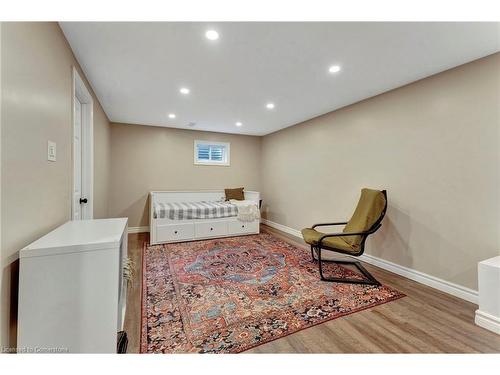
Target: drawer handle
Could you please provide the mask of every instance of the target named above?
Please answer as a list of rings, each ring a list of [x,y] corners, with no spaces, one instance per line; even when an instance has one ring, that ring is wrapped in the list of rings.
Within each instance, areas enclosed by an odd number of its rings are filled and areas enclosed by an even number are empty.
[[[211,231],[213,231],[213,228],[210,228]]]
[[[175,232],[174,230],[174,234],[177,234],[178,233],[177,229]]]
[[[245,228],[245,225],[242,225],[242,228]]]

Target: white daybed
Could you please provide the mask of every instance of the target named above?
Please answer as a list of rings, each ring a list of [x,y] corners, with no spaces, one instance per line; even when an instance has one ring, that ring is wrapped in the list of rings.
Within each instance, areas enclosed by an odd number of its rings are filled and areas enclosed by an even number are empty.
[[[190,218],[194,215],[188,215],[182,214],[178,215],[166,214],[161,211],[161,207],[171,203],[200,202],[221,202],[225,198],[225,194],[223,190],[208,190],[204,191],[154,191],[150,192],[150,242],[152,245],[156,244],[178,242],[252,234],[258,234],[260,230],[259,225],[261,219],[255,219],[252,221],[240,221],[237,216],[222,217],[214,218]],[[253,191],[244,191],[245,201],[251,201],[259,208],[260,193]],[[227,215],[231,215],[228,211]],[[232,215],[236,215],[233,211]]]

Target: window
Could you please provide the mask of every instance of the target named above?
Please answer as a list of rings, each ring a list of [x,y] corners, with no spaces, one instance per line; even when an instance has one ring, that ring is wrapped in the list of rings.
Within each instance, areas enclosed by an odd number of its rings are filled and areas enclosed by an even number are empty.
[[[230,144],[228,143],[207,141],[195,140],[194,143],[194,164],[201,165],[211,165],[230,166]]]

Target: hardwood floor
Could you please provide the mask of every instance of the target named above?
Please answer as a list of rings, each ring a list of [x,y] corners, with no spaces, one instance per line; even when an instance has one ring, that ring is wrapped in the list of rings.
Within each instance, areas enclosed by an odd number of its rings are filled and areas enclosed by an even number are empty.
[[[500,353],[500,336],[474,325],[474,313],[477,306],[468,302],[365,263],[365,267],[380,281],[406,294],[404,298],[366,310],[339,318],[304,330],[249,350],[247,353]],[[134,275],[132,284],[129,290],[125,326],[129,339],[128,353],[139,353],[139,347],[141,312],[141,266],[142,246],[150,239],[147,233],[129,235],[129,255],[134,262]],[[262,231],[267,231],[294,245],[310,250],[301,240],[262,224]]]
[[[129,342],[128,343],[127,353],[139,353],[140,349],[141,312],[142,258],[142,250],[145,243],[149,242],[149,233],[140,233],[136,234],[129,234],[128,239],[128,254],[133,263],[133,271],[132,282],[129,288],[127,298],[127,306],[124,324],[124,329],[127,333]]]

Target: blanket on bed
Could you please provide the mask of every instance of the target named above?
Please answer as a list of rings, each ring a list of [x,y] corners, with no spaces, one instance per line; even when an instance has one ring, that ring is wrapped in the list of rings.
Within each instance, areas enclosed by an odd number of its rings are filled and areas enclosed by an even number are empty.
[[[197,202],[186,202],[164,203],[156,203],[154,209],[154,218],[167,218],[173,220],[207,219],[231,217],[237,216],[238,212],[237,206],[229,202],[219,201],[201,201]]]
[[[237,217],[239,221],[250,222],[260,219],[260,211],[257,205],[254,201],[246,200],[241,201],[232,199],[229,202],[237,206],[238,213]]]

